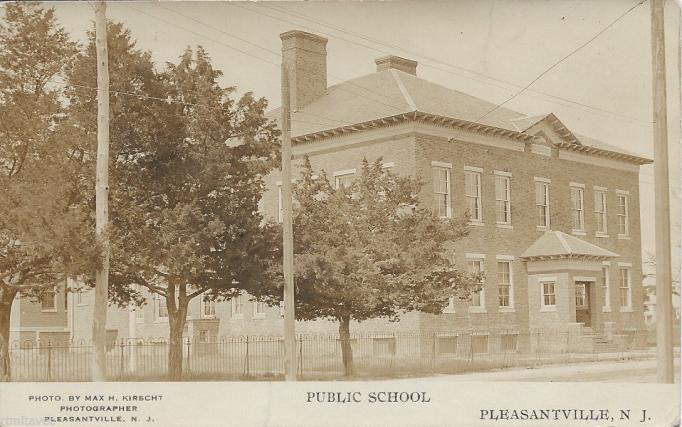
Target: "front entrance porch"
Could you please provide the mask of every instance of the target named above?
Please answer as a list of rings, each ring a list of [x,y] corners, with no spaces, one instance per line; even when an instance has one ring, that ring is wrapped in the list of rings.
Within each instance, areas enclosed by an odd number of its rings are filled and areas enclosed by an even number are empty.
[[[529,329],[534,330],[552,329],[567,331],[571,347],[582,350],[592,346],[604,336],[604,319],[601,307],[604,302],[602,282],[602,263],[619,255],[559,231],[551,231],[544,234],[519,257],[525,262],[528,280]]]

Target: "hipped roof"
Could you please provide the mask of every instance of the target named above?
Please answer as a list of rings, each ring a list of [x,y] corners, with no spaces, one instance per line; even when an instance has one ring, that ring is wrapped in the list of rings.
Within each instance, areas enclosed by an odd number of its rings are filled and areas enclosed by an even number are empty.
[[[387,69],[343,82],[329,87],[323,96],[292,113],[291,134],[293,142],[309,141],[334,135],[349,133],[407,120],[424,120],[443,124],[449,119],[454,127],[469,127],[478,125],[483,131],[529,141],[534,135],[524,132],[544,119],[557,129],[562,138],[560,148],[619,159],[639,164],[650,163],[650,160],[594,139],[573,134],[552,114],[531,117],[470,95],[423,79],[396,69]],[[280,120],[280,107],[266,114],[271,119]]]
[[[617,257],[620,255],[560,231],[548,231],[538,238],[526,251],[521,254],[520,258],[528,260],[553,259],[580,258],[586,259],[603,260]]]

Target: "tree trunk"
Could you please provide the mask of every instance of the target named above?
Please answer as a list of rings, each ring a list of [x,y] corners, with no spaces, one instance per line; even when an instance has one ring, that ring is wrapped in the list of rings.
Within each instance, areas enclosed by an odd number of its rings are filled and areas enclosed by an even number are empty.
[[[170,381],[177,381],[182,378],[183,364],[183,336],[189,300],[186,293],[186,285],[181,285],[176,289],[174,285],[170,285],[168,289],[166,297],[169,319],[169,342],[168,365],[168,373]],[[175,296],[177,291],[178,297],[176,302]]]
[[[353,357],[351,344],[350,337],[350,316],[346,316],[340,318],[339,332],[341,344],[342,358],[344,369],[344,376],[353,376]]]
[[[185,315],[180,316],[179,311],[176,311],[174,315],[169,312],[170,339],[169,342],[168,367],[169,380],[174,381],[181,380],[183,367],[183,334],[185,322]]]
[[[17,293],[16,290],[4,287],[0,287],[0,382],[9,382],[11,379],[11,371],[9,349],[10,344],[9,339],[10,320],[12,303]]]

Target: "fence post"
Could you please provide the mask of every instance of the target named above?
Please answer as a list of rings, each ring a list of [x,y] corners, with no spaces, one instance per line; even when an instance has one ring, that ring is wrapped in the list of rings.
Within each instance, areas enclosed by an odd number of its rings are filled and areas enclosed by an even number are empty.
[[[437,342],[437,332],[433,332],[433,336],[432,355],[432,373],[435,373],[436,369],[436,362]]]
[[[51,381],[51,363],[52,365],[51,356],[51,343],[49,340],[47,345],[48,351],[47,371],[47,380],[50,381]]]
[[[186,372],[189,376],[191,370],[190,361],[190,352],[191,340],[189,336],[188,335],[186,344],[187,346],[187,362],[186,367],[187,365]]]
[[[302,336],[299,336],[299,361],[298,359],[299,365],[299,375],[302,376],[303,374],[303,340]]]
[[[246,338],[246,342],[245,340],[246,346],[245,365],[245,376],[249,377],[248,376],[250,375],[249,362],[249,337],[247,334]]]
[[[124,356],[125,358],[124,345],[123,340],[121,340],[120,345],[120,359],[119,376],[119,380],[120,378],[121,380],[124,369]]]

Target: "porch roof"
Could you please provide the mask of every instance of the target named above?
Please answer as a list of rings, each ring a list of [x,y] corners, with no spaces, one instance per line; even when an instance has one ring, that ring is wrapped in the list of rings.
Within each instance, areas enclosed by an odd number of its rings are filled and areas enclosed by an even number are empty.
[[[526,260],[558,259],[575,258],[598,260],[604,260],[620,256],[615,253],[560,231],[548,231],[535,241],[519,258]]]

